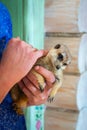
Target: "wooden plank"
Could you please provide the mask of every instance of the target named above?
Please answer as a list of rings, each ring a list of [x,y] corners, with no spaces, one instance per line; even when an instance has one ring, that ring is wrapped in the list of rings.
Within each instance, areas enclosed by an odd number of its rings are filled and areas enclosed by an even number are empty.
[[[64,0],[46,0],[45,9],[45,32],[79,32],[78,27],[78,11],[80,0],[68,0],[70,1],[66,0],[68,1]]]
[[[45,104],[49,107],[58,108],[65,108],[75,110],[77,110],[76,99],[76,91],[79,78],[79,76],[65,75],[64,74],[64,79],[62,87],[60,88],[55,97],[53,102],[51,103],[48,102]]]
[[[73,73],[77,73],[75,74],[79,73],[78,66],[78,54],[79,46],[81,38],[79,37],[72,37],[74,38],[70,37],[46,37],[45,40],[45,44],[44,48],[46,49],[50,49],[51,48],[57,44],[62,44],[60,43],[67,45],[67,46],[69,49],[71,53],[72,58],[72,62],[71,63],[67,68],[65,72]]]
[[[71,33],[65,32],[46,32],[45,35],[47,37],[75,37],[73,38],[78,37],[80,37],[86,33],[82,32],[76,33],[69,32]]]
[[[55,111],[48,109],[50,110],[46,110],[45,115],[45,130],[75,130],[77,121],[78,113],[74,112],[70,112],[66,111],[68,112]]]

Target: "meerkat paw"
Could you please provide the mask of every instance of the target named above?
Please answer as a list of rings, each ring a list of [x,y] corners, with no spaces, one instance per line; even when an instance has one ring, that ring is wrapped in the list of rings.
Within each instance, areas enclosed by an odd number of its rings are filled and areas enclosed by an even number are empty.
[[[51,102],[49,103],[53,102],[54,98],[54,96],[50,96],[52,95],[48,96],[48,102]]]
[[[15,110],[18,115],[23,115],[23,109],[19,107],[17,107],[19,106],[15,103],[12,104],[14,110]]]
[[[48,97],[48,102],[51,102],[49,103],[53,102],[54,98],[56,94],[56,91],[52,90],[49,96]]]
[[[12,105],[14,110],[15,110],[17,114],[22,115],[23,113],[23,109],[28,106],[27,105],[28,99],[27,98],[20,97],[22,98],[16,101],[14,101]]]
[[[57,84],[55,83],[52,90],[49,95],[48,98],[48,102],[52,103],[51,102],[53,101],[56,94],[59,88]]]
[[[50,95],[48,97],[48,102],[50,102],[50,103],[54,101],[55,96],[57,92],[58,91],[53,92],[55,91],[51,91]]]
[[[36,72],[37,71],[32,70],[32,72],[36,77],[38,81],[39,87],[41,91],[42,92],[43,92],[46,84],[45,85],[45,81],[43,77],[43,76]]]
[[[43,92],[46,84],[44,82],[43,84],[39,83],[39,87],[41,92]]]

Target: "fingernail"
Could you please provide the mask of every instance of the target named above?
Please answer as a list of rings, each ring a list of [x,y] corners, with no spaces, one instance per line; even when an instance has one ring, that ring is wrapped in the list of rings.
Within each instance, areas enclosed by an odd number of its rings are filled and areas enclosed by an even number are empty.
[[[35,70],[39,70],[39,68],[41,67],[37,66],[36,65]]]

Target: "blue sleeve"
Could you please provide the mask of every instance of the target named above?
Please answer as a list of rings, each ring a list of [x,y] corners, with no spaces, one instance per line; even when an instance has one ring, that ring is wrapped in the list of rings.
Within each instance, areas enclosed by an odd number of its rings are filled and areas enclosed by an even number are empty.
[[[16,114],[16,113],[13,109],[12,104],[12,100],[9,92],[8,94],[4,100],[0,105],[0,130],[26,130],[26,129],[25,123],[24,116],[20,116]],[[0,59],[1,59],[3,52],[3,51],[6,46],[8,42],[12,37],[12,27],[11,18],[9,12],[5,6],[0,2]]]
[[[0,59],[2,55],[2,53],[3,51],[6,46],[6,45],[8,42],[12,37],[12,25],[11,18],[9,12],[5,6],[0,2]]]

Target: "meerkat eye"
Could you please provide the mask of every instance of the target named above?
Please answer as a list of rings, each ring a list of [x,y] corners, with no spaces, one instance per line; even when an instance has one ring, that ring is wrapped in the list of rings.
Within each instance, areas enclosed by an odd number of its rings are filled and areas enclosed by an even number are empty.
[[[57,64],[56,69],[60,69],[60,66],[58,65]]]
[[[59,44],[58,44],[53,48],[58,49],[62,46]]]
[[[59,53],[57,58],[59,59],[57,60],[63,61],[63,55],[60,53]]]
[[[67,63],[63,63],[64,66],[67,66]]]

